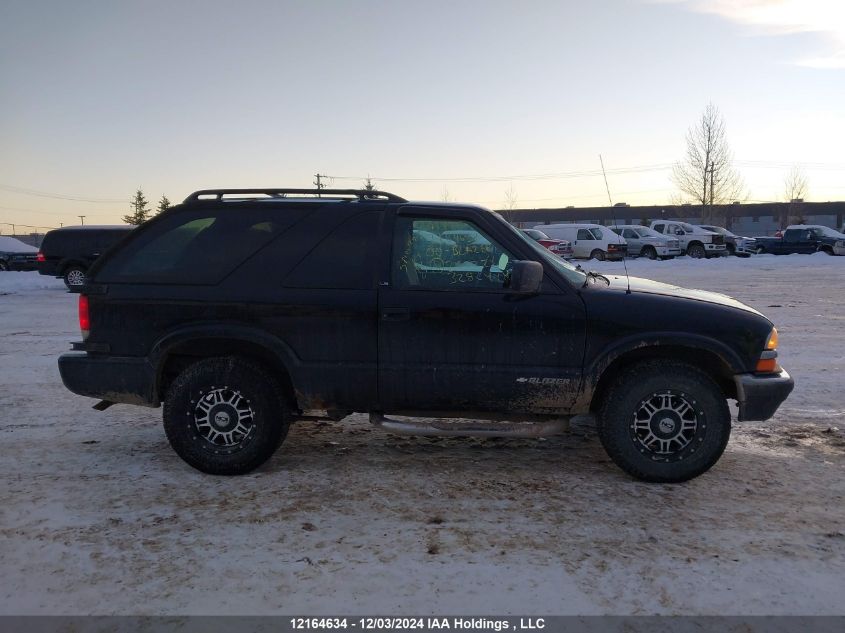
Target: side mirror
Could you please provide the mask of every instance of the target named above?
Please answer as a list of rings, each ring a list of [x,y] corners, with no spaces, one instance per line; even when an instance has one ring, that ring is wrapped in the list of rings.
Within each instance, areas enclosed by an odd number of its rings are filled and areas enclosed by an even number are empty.
[[[539,262],[531,261],[514,261],[507,281],[505,287],[513,293],[520,294],[535,294],[539,293],[540,288],[543,276],[543,267]]]

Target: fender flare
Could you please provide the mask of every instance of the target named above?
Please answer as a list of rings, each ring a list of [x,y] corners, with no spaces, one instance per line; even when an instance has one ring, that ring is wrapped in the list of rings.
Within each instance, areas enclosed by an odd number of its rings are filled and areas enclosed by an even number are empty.
[[[237,341],[254,344],[266,350],[277,359],[287,372],[291,380],[295,385],[296,370],[301,364],[301,360],[289,345],[279,338],[261,329],[239,323],[200,323],[181,327],[164,334],[153,344],[147,357],[148,361],[155,370],[155,393],[158,393],[161,385],[163,369],[171,351],[178,346],[193,341],[213,339],[224,341]]]
[[[588,407],[599,384],[607,369],[615,362],[627,354],[640,349],[662,347],[687,348],[693,353],[698,350],[714,354],[733,374],[747,372],[740,356],[727,345],[711,337],[683,332],[668,332],[654,332],[646,334],[636,334],[614,341],[604,349],[584,368],[581,394],[577,404]]]

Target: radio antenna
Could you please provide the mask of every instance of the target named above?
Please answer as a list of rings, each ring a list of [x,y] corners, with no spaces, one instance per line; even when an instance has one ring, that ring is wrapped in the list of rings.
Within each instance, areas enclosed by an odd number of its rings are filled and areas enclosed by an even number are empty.
[[[599,154],[600,162],[605,183],[611,210],[614,208],[613,205],[608,183],[606,176],[606,173],[601,154]],[[631,294],[630,283],[630,278],[627,267],[626,254],[627,256],[627,250],[623,255],[622,259],[625,272],[627,285],[626,294]],[[616,217],[612,220],[616,223]]]

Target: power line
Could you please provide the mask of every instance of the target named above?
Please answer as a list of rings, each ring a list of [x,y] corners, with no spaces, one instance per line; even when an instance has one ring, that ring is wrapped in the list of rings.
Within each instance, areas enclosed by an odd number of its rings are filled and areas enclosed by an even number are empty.
[[[0,184],[0,189],[19,194],[63,200],[79,202],[111,204],[125,202],[125,200],[119,199],[111,199],[83,196],[62,194],[46,192],[19,187],[8,185]]]
[[[373,180],[379,181],[402,182],[496,182],[514,180],[539,180],[602,176],[602,169],[589,170],[566,172],[558,172],[534,174],[492,176],[472,176],[437,178],[408,178],[392,177],[370,176]],[[606,171],[613,174],[638,173],[650,171],[664,171],[672,168],[672,163],[657,164],[617,168]],[[366,177],[356,176],[340,176],[334,175],[329,177],[341,180],[366,180]]]

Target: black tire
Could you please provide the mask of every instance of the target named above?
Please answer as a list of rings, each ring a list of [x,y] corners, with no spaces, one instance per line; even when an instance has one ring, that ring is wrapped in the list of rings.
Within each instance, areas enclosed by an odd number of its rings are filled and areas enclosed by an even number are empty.
[[[164,403],[163,422],[167,437],[174,450],[186,463],[203,472],[218,475],[238,475],[248,473],[266,462],[281,444],[287,434],[290,422],[290,409],[278,382],[259,366],[238,357],[207,358],[190,366],[177,376],[168,389]]]
[[[86,272],[81,266],[73,265],[65,270],[63,277],[65,285],[70,289],[77,289],[84,285],[86,278]]]
[[[645,246],[641,251],[641,255],[651,260],[657,260],[657,253],[655,248],[651,246]]]
[[[726,245],[727,253],[725,253],[729,256],[736,256],[736,248],[733,244],[729,243]]]
[[[704,246],[700,244],[694,244],[687,248],[687,255],[693,258],[700,259],[706,257],[706,250]]]
[[[823,246],[818,249],[820,251],[830,256],[833,256],[834,254],[832,247],[827,246]]]
[[[714,380],[700,369],[682,362],[648,361],[625,369],[614,381],[606,393],[598,413],[598,434],[607,453],[617,465],[632,476],[648,482],[671,483],[683,482],[704,473],[716,463],[724,451],[730,435],[731,419],[725,396]]]
[[[9,270],[9,266],[8,265],[5,261],[1,260],[0,261],[0,272],[5,272]]]
[[[766,252],[766,249],[762,246],[758,246],[755,251],[758,255],[767,253]]]
[[[605,261],[606,257],[605,252],[599,249],[596,249],[591,252],[590,258],[600,261]]]

